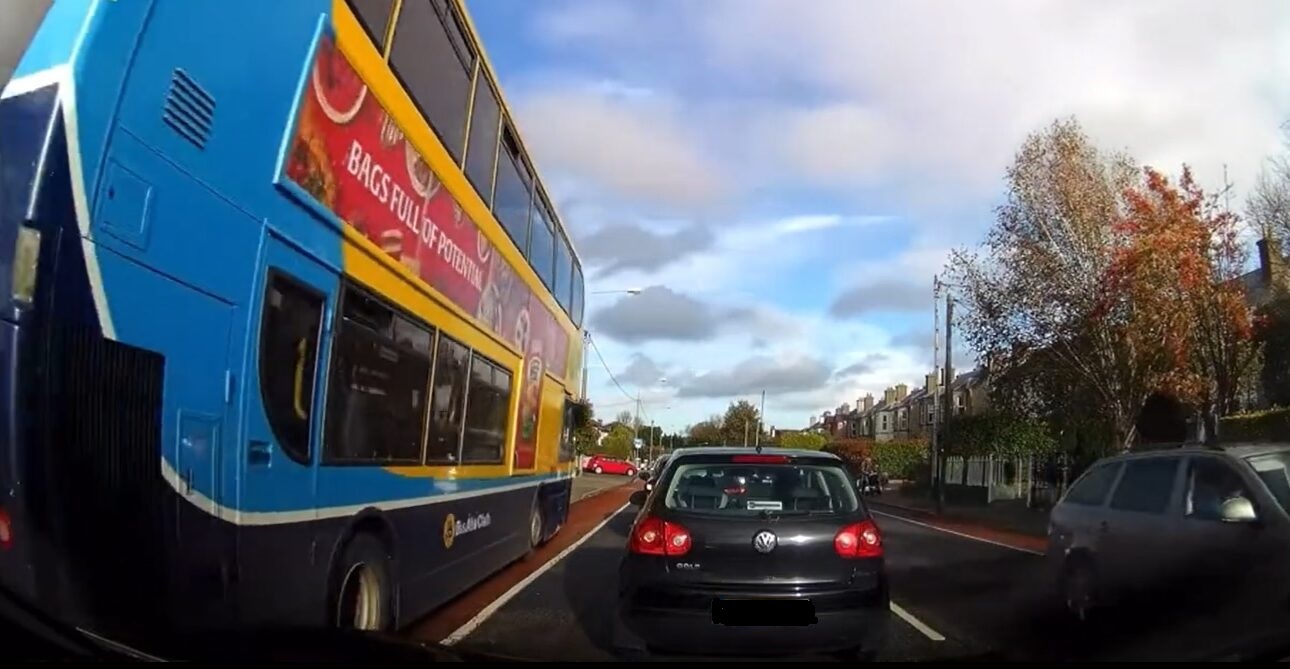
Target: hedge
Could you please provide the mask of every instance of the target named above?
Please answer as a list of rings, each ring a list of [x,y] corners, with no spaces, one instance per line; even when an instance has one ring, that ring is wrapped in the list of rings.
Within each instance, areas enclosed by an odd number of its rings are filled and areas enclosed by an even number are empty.
[[[996,413],[986,413],[975,415],[954,417],[950,422],[945,453],[951,456],[981,456],[1020,457],[1050,453],[1056,450],[1057,444],[1046,424],[1039,421]]]
[[[912,480],[917,477],[920,471],[926,469],[929,455],[929,448],[927,442],[920,440],[905,440],[878,442],[868,439],[850,439],[831,442],[823,450],[839,455],[853,472],[858,472],[865,456],[871,456],[882,473],[892,479]]]
[[[1221,418],[1218,432],[1220,440],[1224,442],[1261,441],[1285,441],[1290,433],[1290,408],[1278,408],[1228,416]]]
[[[921,470],[926,469],[929,456],[929,447],[926,442],[913,440],[881,442],[874,445],[873,456],[880,471],[892,479],[914,480]]]

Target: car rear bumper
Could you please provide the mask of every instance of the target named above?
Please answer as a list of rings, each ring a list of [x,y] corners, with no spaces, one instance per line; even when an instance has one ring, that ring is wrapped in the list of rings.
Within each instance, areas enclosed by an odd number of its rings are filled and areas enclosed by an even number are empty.
[[[816,622],[808,625],[774,625],[732,626],[712,623],[712,603],[718,593],[687,590],[682,592],[676,607],[661,602],[657,592],[628,592],[621,597],[618,613],[622,627],[640,646],[681,653],[724,655],[754,655],[805,652],[830,652],[858,649],[877,652],[886,642],[890,613],[888,594],[884,588],[865,591],[837,591],[807,594],[799,598],[811,600],[814,605]],[[760,598],[757,593],[722,593],[720,597],[741,598]],[[698,597],[706,598],[708,604],[701,609],[692,605]]]

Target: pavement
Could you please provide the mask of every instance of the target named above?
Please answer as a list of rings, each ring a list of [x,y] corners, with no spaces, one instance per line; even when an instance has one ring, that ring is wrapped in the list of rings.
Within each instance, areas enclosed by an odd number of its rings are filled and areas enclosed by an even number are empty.
[[[572,498],[574,502],[616,487],[634,483],[639,480],[634,477],[628,477],[621,475],[582,473],[573,479]]]
[[[867,497],[866,501],[872,505],[910,513],[922,517],[931,514],[943,520],[983,526],[1007,532],[1036,537],[1046,537],[1049,515],[1046,510],[1027,508],[1024,500],[997,501],[989,505],[948,505],[941,514],[935,514],[933,502],[926,492],[905,491],[894,487],[880,495]]]
[[[1068,616],[1053,593],[1052,571],[1034,543],[1009,543],[1027,535],[1012,533],[1000,536],[995,528],[926,517],[885,507],[874,507],[874,515],[883,533],[895,612],[888,643],[880,659],[894,661],[981,660],[1177,660],[1213,656],[1222,644],[1209,617],[1186,607],[1152,601],[1146,606],[1108,612],[1082,625]],[[518,563],[448,608],[410,631],[415,638],[446,643],[466,650],[540,661],[613,660],[610,646],[617,566],[635,513],[625,499],[638,485],[619,485],[574,504],[568,527],[532,560]]]

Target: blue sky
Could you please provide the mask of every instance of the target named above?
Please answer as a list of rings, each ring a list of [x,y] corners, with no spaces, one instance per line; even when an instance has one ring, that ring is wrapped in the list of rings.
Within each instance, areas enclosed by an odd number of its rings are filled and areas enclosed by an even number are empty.
[[[854,0],[466,0],[526,141],[587,266],[589,292],[642,287],[638,296],[594,295],[588,299],[588,325],[608,367],[630,394],[641,392],[648,416],[675,430],[767,391],[767,423],[783,427],[803,427],[809,417],[897,382],[919,384],[931,365],[931,283],[949,249],[979,242],[1002,195],[1002,174],[1022,139],[1058,117],[1076,115],[1096,142],[1172,172],[1189,162],[1205,184],[1220,185],[1224,164],[1239,190],[1253,181],[1266,157],[1282,149],[1280,123],[1290,117],[1290,3],[1264,2],[881,2]],[[593,355],[588,391],[602,416],[631,406]]]

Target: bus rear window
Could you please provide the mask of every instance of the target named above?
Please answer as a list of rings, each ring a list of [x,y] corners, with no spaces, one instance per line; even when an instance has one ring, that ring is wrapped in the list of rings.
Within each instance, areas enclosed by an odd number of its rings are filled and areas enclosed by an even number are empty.
[[[734,516],[757,515],[763,512],[791,514],[802,513],[822,514],[855,512],[858,508],[858,500],[846,474],[840,465],[814,464],[785,464],[683,463],[678,465],[670,480],[665,497],[666,507],[673,509]]]

